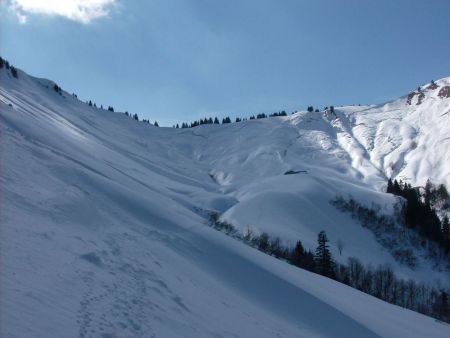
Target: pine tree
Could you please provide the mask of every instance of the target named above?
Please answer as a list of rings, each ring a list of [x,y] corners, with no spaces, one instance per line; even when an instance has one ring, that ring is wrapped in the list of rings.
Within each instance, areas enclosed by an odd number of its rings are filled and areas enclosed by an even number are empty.
[[[298,241],[297,241],[296,245],[291,255],[290,260],[292,264],[296,266],[301,267],[303,266],[303,258],[304,260],[305,251],[302,244],[300,240]]]
[[[449,239],[450,237],[450,231],[449,220],[448,216],[444,216],[442,223],[442,230],[444,239]]]
[[[159,127],[159,125],[157,121],[155,121],[154,124],[155,127]]]
[[[445,216],[442,221],[442,236],[446,252],[450,252],[450,231],[449,218],[446,216]]]
[[[16,68],[13,66],[11,66],[11,73],[14,78],[18,78],[18,74]]]
[[[1,70],[4,66],[4,60],[1,56],[0,58],[0,68]]]
[[[328,277],[332,277],[333,275],[334,264],[333,263],[331,253],[329,249],[328,243],[329,241],[326,235],[325,231],[321,231],[318,235],[318,245],[316,249],[315,255],[316,271],[320,274]]]
[[[445,208],[445,205],[447,202],[449,198],[449,194],[445,186],[446,185],[440,184],[437,190],[436,191],[436,199],[443,202]]]
[[[433,198],[433,195],[434,187],[429,178],[426,183],[425,188],[424,200],[426,205],[430,206]]]
[[[393,191],[393,183],[391,179],[388,180],[387,188],[386,192],[389,193],[391,193],[392,195]]]
[[[401,195],[402,188],[401,187],[398,181],[396,180],[395,179],[393,185],[392,189],[392,193],[396,195]]]

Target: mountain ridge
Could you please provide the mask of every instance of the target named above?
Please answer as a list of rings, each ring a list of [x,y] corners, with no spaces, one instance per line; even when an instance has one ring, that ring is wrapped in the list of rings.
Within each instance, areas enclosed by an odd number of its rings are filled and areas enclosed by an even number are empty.
[[[400,165],[403,154],[408,165],[397,173],[397,177],[411,173],[410,182],[419,183],[428,178],[447,184],[449,177],[444,170],[448,152],[441,149],[435,171],[421,169],[424,165],[409,143],[414,140],[408,126],[400,138],[391,140],[399,153],[394,157],[372,122],[374,106],[335,107],[337,119],[322,113],[300,112],[287,117],[276,117],[217,126],[205,125],[190,129],[157,128],[119,114],[91,107],[65,92],[57,93],[48,80],[36,80],[19,70],[17,80],[2,68],[0,72],[0,90],[2,150],[1,180],[2,254],[6,273],[1,275],[5,299],[2,303],[2,333],[12,337],[25,335],[38,337],[51,330],[62,336],[95,336],[101,334],[124,336],[145,336],[149,333],[166,336],[188,335],[235,334],[267,336],[373,336],[447,336],[449,327],[422,315],[391,305],[325,278],[289,266],[243,245],[207,227],[202,211],[216,211],[242,229],[248,226],[277,235],[287,242],[299,239],[309,248],[314,247],[318,231],[325,229],[332,241],[333,255],[341,260],[354,255],[365,263],[392,264],[400,276],[431,282],[448,280],[448,272],[436,271],[426,266],[414,271],[398,264],[376,241],[371,232],[329,204],[330,200],[339,195],[351,195],[369,206],[375,202],[386,215],[392,213],[396,198],[383,192],[390,166]],[[439,110],[450,107],[448,100],[426,94],[419,110],[411,107],[403,114],[422,114],[424,107]],[[433,145],[439,142],[445,124],[436,122],[432,126],[443,124],[431,141],[427,136],[430,126],[416,139]],[[333,243],[344,235],[346,244],[342,258]],[[318,318],[320,312],[326,312],[331,325],[325,328]],[[385,127],[388,140],[398,128],[395,123]],[[397,102],[392,104],[383,118],[400,108]],[[387,314],[376,320],[369,314],[374,311]],[[343,294],[352,299],[353,307],[343,300]],[[243,331],[227,327],[230,320]],[[277,298],[299,300],[282,304]],[[283,175],[290,170],[303,174]],[[449,83],[447,78],[435,83]]]

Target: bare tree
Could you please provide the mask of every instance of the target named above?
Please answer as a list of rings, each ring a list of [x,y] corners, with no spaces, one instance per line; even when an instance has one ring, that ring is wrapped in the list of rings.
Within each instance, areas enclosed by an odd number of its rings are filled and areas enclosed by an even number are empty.
[[[342,253],[344,246],[344,242],[340,239],[337,240],[337,245],[340,255],[342,255]]]
[[[246,229],[243,237],[245,241],[250,242],[253,238],[254,237],[253,230],[249,227],[251,226],[247,226],[247,228]]]

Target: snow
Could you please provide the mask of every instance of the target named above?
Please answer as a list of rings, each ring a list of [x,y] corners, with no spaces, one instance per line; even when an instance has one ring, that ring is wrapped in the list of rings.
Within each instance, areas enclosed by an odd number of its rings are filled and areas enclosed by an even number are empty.
[[[19,70],[19,79],[15,79],[4,68],[0,72],[0,133],[1,137],[0,204],[1,229],[0,244],[0,291],[0,336],[5,337],[200,337],[204,336],[273,337],[449,337],[449,326],[422,315],[384,302],[326,278],[298,269],[264,254],[206,226],[205,211],[220,211],[223,217],[242,229],[248,226],[281,237],[286,244],[301,239],[306,248],[314,248],[318,231],[325,229],[331,241],[334,256],[341,260],[353,255],[370,264],[390,263],[399,275],[419,280],[448,282],[448,273],[422,266],[415,270],[398,265],[370,232],[328,203],[337,195],[352,196],[368,205],[375,201],[386,212],[391,214],[394,198],[381,192],[388,176],[404,178],[414,184],[423,184],[429,177],[437,183],[450,183],[448,133],[449,100],[437,97],[439,89],[426,91],[422,104],[406,105],[406,97],[381,106],[356,106],[335,108],[338,119],[317,113],[300,112],[293,115],[218,126],[210,125],[189,129],[157,128],[116,113],[90,107],[64,91],[61,96],[53,90],[51,81],[34,78]],[[334,244],[339,238],[346,244],[341,258]],[[436,82],[441,87],[449,83],[448,78]],[[283,175],[290,170],[299,173]]]

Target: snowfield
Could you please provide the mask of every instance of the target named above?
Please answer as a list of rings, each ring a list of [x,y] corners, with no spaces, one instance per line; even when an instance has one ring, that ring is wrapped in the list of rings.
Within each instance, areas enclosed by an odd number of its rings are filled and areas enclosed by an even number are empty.
[[[301,112],[292,115],[221,125],[206,125],[189,129],[157,128],[117,113],[91,107],[63,91],[61,95],[53,90],[53,82],[32,77],[19,70],[17,80],[3,68],[0,73],[0,268],[0,337],[418,337],[450,337],[450,326],[420,314],[387,303],[327,278],[296,268],[256,250],[207,226],[207,212],[214,211],[243,231],[247,228],[281,237],[284,243],[293,245],[299,238],[307,249],[314,249],[319,230],[326,230],[334,257],[343,262],[352,255],[366,264],[390,264],[398,276],[449,286],[449,270],[433,268],[423,256],[415,270],[397,263],[371,232],[329,203],[335,196],[352,197],[367,205],[377,204],[383,213],[391,214],[396,200],[383,192],[388,177],[397,177],[416,185],[423,185],[427,179],[450,186],[450,99],[443,88],[450,85],[450,77],[422,87],[422,91],[379,106],[335,107],[336,114]],[[336,243],[340,238],[345,244],[342,255],[337,251]]]

